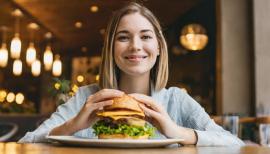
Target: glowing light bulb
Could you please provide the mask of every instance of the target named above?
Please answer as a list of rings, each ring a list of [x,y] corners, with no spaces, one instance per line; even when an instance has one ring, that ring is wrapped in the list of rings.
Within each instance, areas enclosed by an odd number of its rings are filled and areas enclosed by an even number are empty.
[[[4,90],[0,90],[0,102],[4,102],[5,99],[7,95],[7,92]]]
[[[54,76],[60,76],[62,73],[62,62],[60,60],[60,56],[58,55],[56,55],[56,59],[53,63],[53,68],[52,72]]]
[[[21,48],[21,41],[19,37],[19,33],[15,33],[15,35],[11,42],[11,46],[10,48],[11,54],[11,58],[17,59],[20,58]]]
[[[14,61],[13,66],[13,74],[17,76],[21,75],[22,71],[22,64],[21,60],[18,59]]]
[[[35,76],[36,77],[40,75],[41,71],[41,62],[39,60],[36,60],[32,63],[31,67],[31,71],[34,77]]]
[[[22,104],[24,100],[24,95],[21,93],[17,93],[19,94],[16,94],[15,100],[17,104]]]
[[[7,102],[12,103],[15,99],[15,94],[11,92],[7,94],[7,99],[6,97],[7,101]]]
[[[26,61],[29,66],[31,66],[31,65],[36,59],[36,50],[34,46],[34,43],[31,42],[29,45],[29,46],[26,52]]]
[[[0,67],[6,67],[8,62],[8,51],[6,47],[6,45],[7,44],[3,43],[1,48],[0,49]]]
[[[77,81],[80,83],[84,81],[84,77],[82,75],[78,75],[77,77]]]
[[[98,12],[99,9],[98,6],[94,5],[90,7],[91,12],[95,13]]]
[[[45,68],[46,72],[47,71],[51,70],[53,62],[53,54],[50,46],[47,46],[45,51],[44,54],[43,60]]]

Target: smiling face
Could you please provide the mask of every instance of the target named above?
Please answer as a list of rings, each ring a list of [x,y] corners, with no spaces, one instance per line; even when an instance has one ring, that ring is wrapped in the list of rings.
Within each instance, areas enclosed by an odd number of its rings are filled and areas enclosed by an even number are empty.
[[[114,59],[118,67],[121,71],[121,74],[124,73],[127,75],[135,76],[139,76],[150,73],[151,68],[155,65],[157,57],[159,54],[159,47],[156,35],[153,27],[151,23],[144,17],[138,13],[132,13],[122,17],[117,28],[114,43]]]

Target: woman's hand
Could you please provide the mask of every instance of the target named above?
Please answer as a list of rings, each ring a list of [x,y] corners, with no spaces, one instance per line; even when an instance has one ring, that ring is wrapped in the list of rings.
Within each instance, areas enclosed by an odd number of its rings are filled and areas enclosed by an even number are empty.
[[[182,138],[186,140],[182,142],[184,143],[182,144],[196,144],[197,141],[195,133],[192,129],[182,127],[177,125],[170,117],[165,109],[160,105],[156,103],[155,102],[151,97],[141,94],[133,93],[135,94],[128,94],[138,101],[141,102],[140,107],[142,108],[146,115],[147,121],[148,121],[152,124],[162,133],[167,137],[170,138]]]
[[[98,110],[102,110],[104,106],[112,105],[113,101],[110,99],[116,97],[120,97],[125,93],[123,92],[118,90],[112,89],[104,89],[94,94],[89,96],[86,102],[81,110],[78,114],[74,119],[75,120],[79,130],[84,129],[94,124],[98,119],[96,115],[96,113]]]
[[[112,89],[103,89],[94,94],[89,96],[86,102],[78,114],[73,118],[67,121],[67,122],[60,126],[55,128],[51,131],[50,135],[70,135],[80,130],[85,129],[89,127],[95,123],[98,119],[96,115],[96,112],[103,109],[103,107],[107,106],[112,104],[114,102],[110,99],[116,97],[120,97],[125,93],[123,92],[118,90]]]
[[[164,108],[158,104],[154,102],[154,101],[151,97],[141,94],[130,94],[133,98],[144,104],[140,104],[141,109],[142,108],[146,115],[147,121],[148,121],[154,125],[155,127],[159,129],[159,131],[165,135],[170,138],[174,138],[175,136],[174,129],[175,129],[177,125],[173,122],[168,114]]]

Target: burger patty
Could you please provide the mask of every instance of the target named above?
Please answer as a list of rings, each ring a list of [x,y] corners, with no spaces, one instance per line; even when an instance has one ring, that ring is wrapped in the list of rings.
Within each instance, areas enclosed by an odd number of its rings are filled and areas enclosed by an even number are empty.
[[[121,119],[117,120],[117,122],[113,120],[113,119],[108,117],[104,117],[101,121],[103,121],[105,126],[107,126],[113,128],[118,128],[118,124],[127,124],[127,119]]]

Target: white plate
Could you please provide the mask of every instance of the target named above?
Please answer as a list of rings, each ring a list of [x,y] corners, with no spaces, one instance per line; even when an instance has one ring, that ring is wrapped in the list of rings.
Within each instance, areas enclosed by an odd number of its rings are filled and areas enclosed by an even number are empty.
[[[47,136],[46,138],[50,140],[51,141],[56,141],[63,144],[74,145],[84,146],[99,147],[111,147],[130,148],[137,148],[156,147],[164,147],[173,144],[180,143],[180,142],[185,140],[181,139],[152,139],[140,140],[120,139],[102,139],[80,138],[72,136]]]

